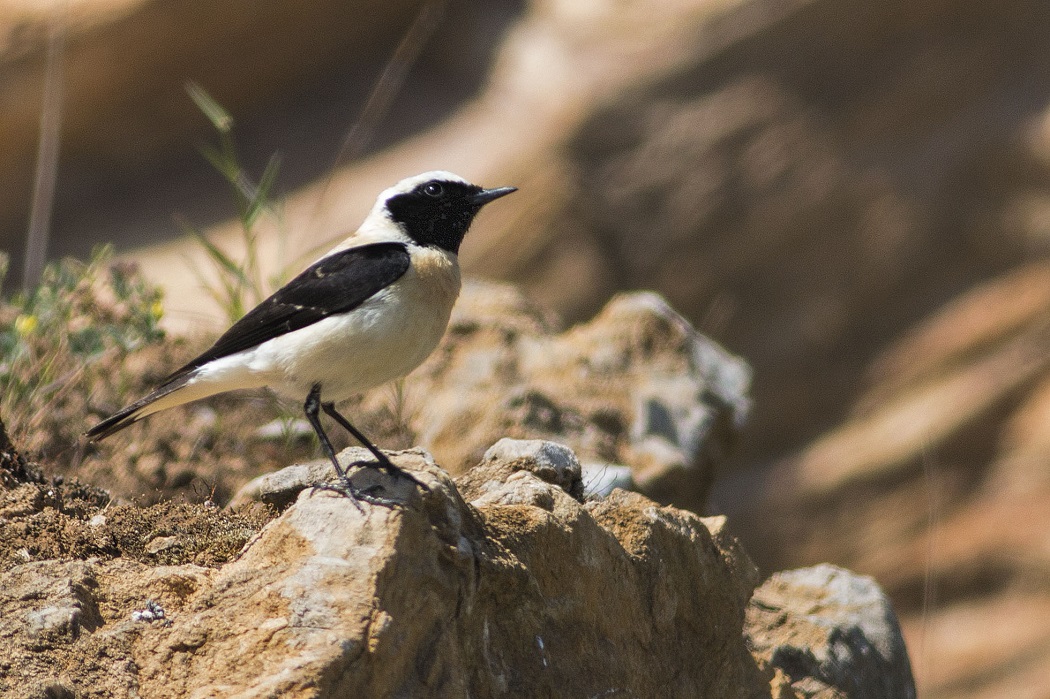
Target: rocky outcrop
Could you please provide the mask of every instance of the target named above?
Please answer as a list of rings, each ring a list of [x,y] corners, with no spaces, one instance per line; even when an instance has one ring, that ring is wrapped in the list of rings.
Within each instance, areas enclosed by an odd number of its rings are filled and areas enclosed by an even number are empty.
[[[203,541],[199,518],[190,527],[141,530],[140,546],[120,550],[72,546],[52,559],[7,561],[0,570],[0,633],[9,647],[0,666],[0,691],[6,697],[245,697],[430,696],[863,697],[888,686],[883,675],[907,677],[907,658],[892,625],[855,621],[850,642],[869,640],[887,662],[855,662],[848,677],[854,682],[841,696],[805,693],[817,678],[828,682],[827,662],[785,664],[764,639],[797,627],[791,641],[797,655],[820,659],[835,643],[835,631],[820,643],[805,625],[822,624],[789,608],[810,609],[818,598],[842,605],[874,605],[870,614],[888,613],[872,584],[843,587],[844,570],[807,583],[793,574],[765,585],[749,607],[758,572],[719,517],[703,518],[622,490],[581,501],[580,464],[570,449],[550,442],[504,440],[493,446],[478,469],[454,481],[421,449],[391,455],[425,487],[368,468],[352,471],[354,486],[393,501],[389,507],[355,502],[339,493],[309,487],[311,467],[294,467],[242,492],[243,507],[285,492],[283,509],[235,555],[193,563],[191,551]],[[51,504],[24,511],[16,520],[49,516],[94,529],[95,540],[129,540],[101,508],[73,513]],[[211,523],[243,521],[243,515],[197,506]],[[345,450],[339,457],[347,464],[368,455],[363,450]],[[141,511],[148,518],[159,505]]]
[[[582,503],[540,476],[557,479],[542,442],[514,446],[515,458],[489,458],[485,480],[458,489],[424,452],[402,452],[394,458],[426,485],[425,491],[365,469],[354,477],[361,487],[383,486],[386,495],[404,503],[391,508],[357,504],[338,494],[308,489],[254,538],[237,559],[215,570],[188,564],[152,567],[123,558],[30,562],[6,570],[0,590],[4,635],[14,644],[0,679],[5,696],[33,696],[48,687],[63,687],[77,696],[128,695],[132,688],[142,696],[509,696],[621,694],[627,696],[760,696],[764,683],[741,635],[745,605],[757,578],[755,568],[724,529],[724,522],[661,507],[639,495],[618,491],[603,500]],[[506,442],[493,454],[509,454]]]
[[[343,496],[305,491],[286,513],[268,526],[244,554],[217,574],[206,603],[187,608],[156,640],[162,657],[177,655],[188,634],[203,642],[177,676],[163,666],[145,669],[143,686],[175,687],[184,692],[224,693],[221,684],[258,694],[343,696],[511,696],[620,694],[643,696],[752,696],[758,677],[738,632],[755,571],[723,530],[723,523],[660,508],[642,497],[621,492],[605,500],[583,504],[521,466],[544,447],[499,462],[501,481],[491,458],[486,482],[460,492],[423,452],[404,452],[396,459],[429,487],[418,495],[409,482],[387,486],[387,493],[408,500],[403,508],[356,508]],[[470,506],[462,499],[486,490]],[[619,570],[613,585],[606,573]],[[718,655],[716,663],[700,661]]]

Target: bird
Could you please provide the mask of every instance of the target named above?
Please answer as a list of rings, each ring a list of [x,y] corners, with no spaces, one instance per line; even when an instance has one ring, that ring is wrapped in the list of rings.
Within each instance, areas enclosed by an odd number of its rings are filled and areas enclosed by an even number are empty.
[[[164,379],[153,391],[91,427],[84,435],[90,443],[99,441],[154,413],[221,393],[241,389],[268,387],[282,397],[303,401],[303,412],[336,472],[344,492],[354,499],[381,501],[353,488],[319,419],[322,411],[345,429],[372,454],[376,462],[356,462],[350,466],[371,466],[422,484],[397,466],[334,407],[337,402],[412,372],[433,352],[444,334],[461,287],[458,249],[481,207],[516,190],[515,186],[485,189],[447,171],[432,171],[406,178],[380,193],[360,228],[235,322],[212,346]]]

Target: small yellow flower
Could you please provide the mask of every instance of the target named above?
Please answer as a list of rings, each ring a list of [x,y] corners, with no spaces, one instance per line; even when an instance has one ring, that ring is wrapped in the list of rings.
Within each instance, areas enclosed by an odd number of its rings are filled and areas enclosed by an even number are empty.
[[[150,308],[150,312],[155,320],[161,320],[164,311],[162,302],[158,299],[159,300],[154,301]]]
[[[21,314],[15,319],[14,326],[17,333],[21,336],[27,336],[33,333],[38,324],[38,318],[34,315],[29,315]]]

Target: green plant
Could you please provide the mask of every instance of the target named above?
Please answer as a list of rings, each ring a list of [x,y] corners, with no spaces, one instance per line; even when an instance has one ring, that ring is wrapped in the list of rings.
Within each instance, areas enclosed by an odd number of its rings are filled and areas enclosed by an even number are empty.
[[[114,383],[109,364],[144,346],[159,341],[164,335],[158,324],[163,313],[160,291],[144,282],[137,274],[133,265],[113,261],[111,246],[96,247],[88,263],[70,259],[50,263],[44,268],[39,285],[0,300],[0,413],[22,437],[31,439],[29,447],[37,450],[54,439],[55,432],[47,416],[57,416],[72,394],[96,384],[86,376]],[[6,259],[0,262],[0,281],[6,269]]]
[[[281,219],[279,208],[270,197],[279,169],[279,159],[276,154],[270,158],[258,182],[254,183],[240,163],[232,136],[233,120],[229,113],[197,83],[189,82],[185,87],[190,96],[218,133],[218,146],[203,144],[198,147],[202,154],[230,185],[240,221],[244,255],[240,263],[205,237],[203,233],[185,223],[183,228],[199,242],[214,265],[218,280],[212,283],[201,278],[203,286],[224,311],[232,324],[268,295],[271,289],[280,285],[282,274],[266,283],[262,279],[256,225],[263,214],[271,214],[279,223]]]

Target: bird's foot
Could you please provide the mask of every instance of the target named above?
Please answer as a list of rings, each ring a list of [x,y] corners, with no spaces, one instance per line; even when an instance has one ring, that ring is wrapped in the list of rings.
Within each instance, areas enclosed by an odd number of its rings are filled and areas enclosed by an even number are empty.
[[[315,483],[312,487],[317,490],[323,490],[337,493],[349,499],[360,512],[364,511],[360,504],[362,502],[390,508],[404,503],[378,494],[386,489],[380,484],[376,484],[363,488],[355,486],[349,477],[345,475],[335,482],[327,482]]]
[[[410,498],[415,487],[429,492],[429,487],[407,471],[396,466],[388,460],[376,460],[367,459],[354,461],[337,470],[339,477],[333,482],[316,483],[314,488],[335,492],[347,497],[361,510],[360,502],[387,507],[402,505]]]

